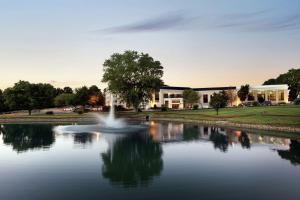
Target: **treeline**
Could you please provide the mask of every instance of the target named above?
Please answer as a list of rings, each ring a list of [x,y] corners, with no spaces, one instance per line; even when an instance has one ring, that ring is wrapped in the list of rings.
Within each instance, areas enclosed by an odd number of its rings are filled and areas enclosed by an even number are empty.
[[[0,90],[0,113],[3,112],[19,110],[28,110],[29,114],[31,114],[31,111],[35,109],[39,109],[55,107],[72,106],[83,105],[100,106],[104,105],[104,96],[102,92],[98,87],[94,85],[89,88],[85,86],[77,88],[73,91],[73,89],[69,87],[59,88],[54,88],[51,84],[41,83],[31,83],[27,81],[20,81],[16,83],[15,82],[14,86],[6,89],[4,91]]]
[[[276,78],[272,78],[264,82],[263,85],[270,85],[283,84],[287,84],[289,87],[289,101],[294,101],[298,96],[300,92],[300,69],[295,69],[291,68],[287,73],[281,74]]]

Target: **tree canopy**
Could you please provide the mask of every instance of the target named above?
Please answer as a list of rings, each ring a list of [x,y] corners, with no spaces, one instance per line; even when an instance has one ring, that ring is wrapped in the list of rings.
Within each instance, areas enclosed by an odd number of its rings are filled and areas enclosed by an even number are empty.
[[[211,98],[210,102],[210,106],[216,110],[217,114],[218,115],[220,107],[221,108],[223,108],[227,106],[228,102],[228,98],[225,91],[223,91],[219,93],[214,93]]]
[[[240,99],[242,102],[246,100],[248,96],[249,92],[249,86],[247,83],[246,85],[242,85],[239,90],[237,94]]]
[[[264,82],[263,85],[268,85],[283,84],[287,84],[289,87],[289,100],[292,101],[296,99],[300,92],[300,69],[296,69],[292,68],[287,73],[281,74],[276,78],[272,78]]]
[[[122,54],[118,53],[113,54],[109,59],[105,60],[103,67],[104,74],[103,75],[102,82],[108,83],[108,88],[111,93],[116,94],[125,102],[129,105],[133,106],[137,110],[141,103],[149,101],[151,98],[151,93],[156,90],[157,90],[163,85],[163,81],[161,79],[163,75],[163,68],[160,62],[155,60],[147,54],[141,53],[134,51],[126,51]]]
[[[28,110],[29,114],[31,114],[32,109],[39,109],[53,106],[53,98],[55,97],[56,91],[54,87],[52,85],[39,83],[40,84],[32,84],[26,81],[20,81],[17,83],[12,87],[5,90],[4,93],[5,104],[12,110]]]
[[[198,103],[199,99],[199,96],[196,91],[195,91],[191,89],[186,89],[188,90],[184,90],[183,93],[183,98],[185,106],[190,107],[194,105],[192,104]]]

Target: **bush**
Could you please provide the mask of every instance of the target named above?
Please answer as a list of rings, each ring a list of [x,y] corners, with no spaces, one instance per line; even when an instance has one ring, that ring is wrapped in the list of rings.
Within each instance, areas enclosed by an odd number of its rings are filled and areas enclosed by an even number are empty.
[[[165,112],[163,111],[168,111],[168,108],[166,106],[162,106],[161,109],[161,111]]]
[[[115,105],[115,110],[118,111],[126,111],[126,108],[124,106],[120,105],[116,106]]]
[[[293,103],[295,104],[293,105],[300,105],[300,98],[296,98],[298,99],[295,99]]]
[[[52,111],[48,111],[44,113],[47,115],[53,115],[55,113]]]
[[[197,104],[193,105],[193,110],[198,110],[199,106],[200,105]]]
[[[278,105],[286,105],[286,102],[279,102]]]
[[[261,105],[256,101],[251,104],[256,107]]]
[[[83,114],[85,112],[82,110],[77,110],[76,112],[79,114]]]

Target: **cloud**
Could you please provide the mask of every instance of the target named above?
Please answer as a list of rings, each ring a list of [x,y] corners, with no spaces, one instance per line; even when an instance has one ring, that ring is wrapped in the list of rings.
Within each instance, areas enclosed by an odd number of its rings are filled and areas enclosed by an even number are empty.
[[[180,12],[173,12],[161,16],[150,19],[145,20],[125,25],[107,28],[105,29],[96,30],[96,32],[113,33],[125,33],[140,32],[159,31],[171,29],[175,29],[188,23],[189,23],[189,19],[184,13]]]
[[[235,13],[222,15],[190,16],[187,13],[189,12],[174,12],[159,16],[154,18],[119,26],[112,27],[100,29],[93,32],[100,33],[130,33],[149,32],[171,30],[186,30],[190,29],[197,30],[216,30],[223,29],[236,31],[259,32],[270,32],[294,30],[300,30],[300,13],[295,14],[291,14],[283,16],[279,15],[274,15],[274,13],[269,10],[264,10],[260,11],[257,11],[245,13]]]

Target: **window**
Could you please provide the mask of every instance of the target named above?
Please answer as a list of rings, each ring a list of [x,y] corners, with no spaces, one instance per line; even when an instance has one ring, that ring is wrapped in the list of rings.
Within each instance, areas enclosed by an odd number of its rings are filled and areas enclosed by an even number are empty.
[[[170,94],[170,98],[174,98],[176,96],[174,94]]]
[[[159,101],[159,92],[155,92],[155,101]]]
[[[163,106],[168,107],[169,107],[169,101],[165,101],[165,105]]]
[[[172,103],[175,103],[180,104],[180,100],[172,100]]]
[[[178,98],[183,98],[183,95],[181,94],[176,94],[175,97]]]
[[[280,91],[279,98],[280,101],[284,101],[284,91]]]
[[[274,101],[276,101],[276,97],[274,92],[273,92],[269,94],[269,100]]]
[[[164,93],[163,97],[166,98],[168,98],[168,93]]]
[[[209,95],[205,94],[203,96],[203,103],[208,103],[208,96]]]
[[[172,109],[179,109],[179,104],[172,104]]]

